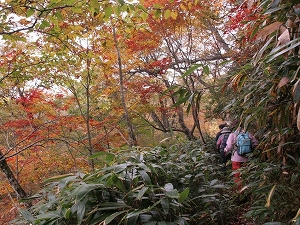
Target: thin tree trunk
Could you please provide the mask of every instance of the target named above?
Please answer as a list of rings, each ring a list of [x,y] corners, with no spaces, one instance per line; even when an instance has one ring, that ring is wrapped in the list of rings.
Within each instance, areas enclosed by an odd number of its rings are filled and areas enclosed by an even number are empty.
[[[135,146],[137,145],[137,141],[134,133],[132,124],[130,120],[128,109],[126,105],[124,88],[123,75],[122,68],[122,64],[120,52],[118,45],[116,34],[115,27],[113,27],[113,31],[115,46],[117,51],[118,59],[119,72],[120,90],[122,106],[124,111],[124,116],[126,121],[129,138],[129,143],[130,147]]]
[[[90,60],[87,60],[87,70],[86,85],[85,90],[86,88],[86,114],[85,119],[87,131],[88,143],[88,148],[89,156],[92,156],[94,151],[93,152],[92,140],[90,124],[90,89],[91,77],[90,64]],[[91,167],[92,171],[95,171],[94,159],[89,159],[89,163]],[[83,115],[82,115],[83,117],[85,116]],[[88,55],[88,52],[87,53]]]

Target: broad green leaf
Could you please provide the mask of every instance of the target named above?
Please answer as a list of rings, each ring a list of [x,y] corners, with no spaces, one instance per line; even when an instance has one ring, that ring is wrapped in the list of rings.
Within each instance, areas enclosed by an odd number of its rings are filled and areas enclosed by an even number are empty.
[[[138,191],[137,199],[140,200],[142,200],[140,199],[144,196],[145,192],[150,188],[148,187],[143,187],[142,189]]]
[[[139,215],[149,211],[149,208],[147,208],[147,209],[135,210],[131,212],[126,215],[126,218],[129,218],[139,216]]]
[[[43,20],[39,28],[42,29],[47,28],[45,27],[50,27],[51,25],[48,21],[44,20]]]
[[[112,177],[112,180],[114,184],[115,184],[118,189],[124,192],[125,190],[125,188],[121,180],[114,174]]]
[[[60,212],[58,211],[53,211],[45,213],[44,213],[37,216],[37,219],[49,219],[60,218]]]
[[[35,10],[31,8],[27,10],[26,13],[26,17],[28,17],[32,16],[35,12]]]
[[[120,16],[121,12],[121,7],[119,6],[115,6],[114,8],[113,6],[113,11],[116,16]]]
[[[186,200],[188,196],[190,191],[189,188],[187,188],[179,194],[179,202],[181,203]]]
[[[44,179],[44,183],[46,183],[60,180],[67,177],[71,177],[71,179],[73,179],[77,177],[78,176],[74,176],[74,174],[62,174],[64,175],[60,175],[49,178],[45,180]]]
[[[55,16],[59,21],[63,21],[64,19],[60,12],[57,12],[56,11]]]
[[[111,6],[107,6],[105,9],[105,13],[104,17],[108,19],[109,19],[113,12],[112,7]]]
[[[77,200],[81,200],[83,198],[91,191],[98,188],[102,187],[102,185],[100,184],[89,184],[83,183],[75,189],[74,190],[74,194],[76,194],[76,198]]]
[[[30,212],[26,209],[19,208],[19,211],[22,216],[23,217],[28,221],[34,221],[35,219]]]
[[[110,202],[105,202],[107,203],[103,203],[99,204],[99,206],[98,210],[106,211],[106,210],[110,211],[108,210],[121,210],[119,209],[129,208],[129,206],[124,203]]]
[[[63,189],[69,182],[77,180],[77,176],[73,176],[75,175],[71,176],[68,176],[64,178],[59,181],[58,186],[60,189]],[[53,180],[58,177],[59,177],[58,175],[57,177],[51,178],[49,178]]]
[[[193,72],[198,68],[201,66],[203,66],[203,64],[195,64],[191,66],[182,76],[183,78],[189,75]]]
[[[86,197],[83,201],[79,201],[77,204],[77,216],[78,222],[80,225],[84,217],[86,209],[86,205],[89,200],[89,197]]]
[[[64,216],[66,219],[69,219],[71,214],[71,208],[68,208],[65,213]]]
[[[112,214],[109,216],[104,220],[104,224],[106,224],[106,225],[113,221],[115,218],[122,214],[126,213],[128,211],[126,210],[118,212]]]
[[[99,11],[100,4],[99,4],[98,0],[90,0],[90,6],[94,8],[96,10],[94,11]]]
[[[190,97],[188,94],[187,96],[179,98],[175,104],[173,104],[173,108],[174,107],[180,106],[182,103],[186,103]]]
[[[151,179],[145,170],[138,170],[138,172],[141,176],[144,181],[147,185],[152,185],[152,183]]]
[[[161,202],[162,208],[165,214],[168,214],[169,212],[170,206],[168,198],[164,197],[165,198],[162,198]]]
[[[161,10],[157,9],[156,11],[155,9],[154,17],[156,18],[160,18],[161,16]]]
[[[179,196],[179,194],[177,190],[175,189],[174,188],[172,184],[171,183],[167,183],[167,185],[166,183],[164,187],[166,192],[165,194],[167,194],[165,195],[171,198],[178,198]]]
[[[138,220],[140,216],[139,214],[137,215],[132,215],[131,217],[127,217],[128,221],[127,220],[127,225],[136,225]]]

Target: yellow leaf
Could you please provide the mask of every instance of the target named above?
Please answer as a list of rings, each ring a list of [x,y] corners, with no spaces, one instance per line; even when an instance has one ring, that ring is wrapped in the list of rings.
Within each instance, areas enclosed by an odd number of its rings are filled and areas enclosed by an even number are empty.
[[[182,4],[180,4],[180,8],[183,10],[186,10],[186,7]]]
[[[171,12],[168,8],[164,13],[165,20],[166,19],[167,19],[171,16]]]
[[[175,21],[177,19],[178,13],[176,12],[171,12],[171,16]]]
[[[274,185],[269,194],[267,200],[265,207],[270,207],[271,203],[271,199],[275,191],[276,185]]]
[[[299,131],[300,129],[300,110],[298,111],[297,120],[297,127]]]
[[[299,208],[297,213],[296,216],[292,219],[293,223],[294,221],[295,223],[298,218],[299,216],[300,218],[300,208]]]

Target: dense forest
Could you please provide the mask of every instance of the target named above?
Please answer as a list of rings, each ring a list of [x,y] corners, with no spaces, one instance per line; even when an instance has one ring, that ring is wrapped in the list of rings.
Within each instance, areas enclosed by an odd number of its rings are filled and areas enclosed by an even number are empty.
[[[115,0],[1,0],[0,5],[0,208],[0,224],[10,224],[159,225],[196,225],[207,224],[230,225],[237,224],[300,225],[300,71],[300,0]],[[219,155],[216,149],[215,139],[219,123],[239,121],[239,125],[252,132],[258,141],[258,145],[249,157],[249,162],[240,169],[243,189],[237,193],[229,160],[225,171],[219,161]]]

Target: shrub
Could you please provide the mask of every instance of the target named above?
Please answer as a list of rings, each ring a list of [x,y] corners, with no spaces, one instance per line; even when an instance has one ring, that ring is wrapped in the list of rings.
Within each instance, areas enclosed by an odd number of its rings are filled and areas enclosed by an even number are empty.
[[[52,178],[45,189],[31,198],[37,202],[28,210],[21,210],[21,217],[13,223],[22,225],[25,221],[35,224],[111,224],[146,225],[165,224],[172,225],[178,224],[182,225],[187,224],[226,224],[225,215],[230,215],[229,211],[232,210],[232,199],[229,193],[230,182],[224,182],[224,175],[217,162],[218,158],[215,154],[209,153],[197,142],[189,142],[179,145],[174,145],[168,148],[156,147],[149,150],[143,149],[137,149],[133,151],[124,152],[115,159],[116,163],[90,174],[81,174],[69,175],[60,179]]]

